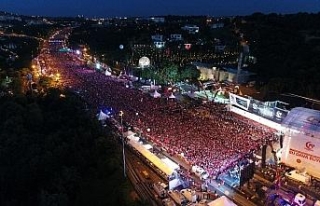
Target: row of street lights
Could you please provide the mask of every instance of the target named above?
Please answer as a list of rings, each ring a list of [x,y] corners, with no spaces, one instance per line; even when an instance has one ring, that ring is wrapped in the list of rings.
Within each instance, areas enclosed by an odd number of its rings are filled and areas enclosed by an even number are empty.
[[[123,174],[125,178],[126,176],[126,167],[125,152],[125,143],[124,139],[123,126],[123,118],[124,112],[122,111],[121,110],[119,114],[120,118],[121,132],[122,143],[122,147],[123,163]]]
[[[121,129],[120,133],[121,131],[122,146],[122,150],[123,166],[123,174],[126,179],[127,174],[126,176],[126,163],[125,150],[125,146],[126,138],[124,134],[123,125],[123,120],[124,112],[122,110],[119,112],[120,122]],[[140,122],[139,115],[139,114],[140,113],[136,112],[135,116],[139,119],[138,121]],[[151,131],[151,129],[149,128],[147,128],[147,132],[150,133]],[[141,132],[139,129],[139,137],[141,137]]]

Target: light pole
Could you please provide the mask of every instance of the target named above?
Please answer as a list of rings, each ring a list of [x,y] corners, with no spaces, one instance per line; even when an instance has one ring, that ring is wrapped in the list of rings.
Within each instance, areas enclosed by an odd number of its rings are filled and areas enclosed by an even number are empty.
[[[123,161],[123,173],[125,178],[126,176],[126,167],[125,163],[126,165],[125,158],[125,148],[124,150],[125,145],[123,133],[123,113],[124,115],[123,111],[120,111],[119,115],[120,117],[121,132],[122,144]]]
[[[139,114],[140,113],[136,112],[137,123],[137,127],[139,138],[141,137],[141,133],[140,122],[141,124],[140,119]]]

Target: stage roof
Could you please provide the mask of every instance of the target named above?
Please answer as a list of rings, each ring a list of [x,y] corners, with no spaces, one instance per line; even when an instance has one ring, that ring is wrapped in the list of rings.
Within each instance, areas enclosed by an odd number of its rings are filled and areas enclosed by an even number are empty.
[[[305,132],[308,133],[315,134],[319,134],[320,136],[320,111],[301,107],[296,107],[291,110],[283,121],[282,126],[287,128]]]
[[[222,196],[217,199],[209,203],[208,202],[208,206],[237,206],[236,204],[231,201],[231,200],[224,196]]]

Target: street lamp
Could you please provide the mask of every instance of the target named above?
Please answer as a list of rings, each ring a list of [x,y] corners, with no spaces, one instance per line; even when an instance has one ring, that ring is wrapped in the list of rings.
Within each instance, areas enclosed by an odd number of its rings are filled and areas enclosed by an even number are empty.
[[[121,131],[122,145],[123,161],[123,173],[125,178],[126,176],[126,168],[125,163],[126,165],[125,158],[125,152],[124,147],[125,147],[124,143],[123,128],[123,118],[124,112],[122,111],[121,110],[119,114],[120,118]]]

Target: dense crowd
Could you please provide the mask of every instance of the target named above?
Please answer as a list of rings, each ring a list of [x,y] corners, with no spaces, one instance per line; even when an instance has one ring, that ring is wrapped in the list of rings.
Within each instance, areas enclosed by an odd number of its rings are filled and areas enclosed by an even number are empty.
[[[71,63],[68,60],[69,64],[61,71],[61,75],[72,80],[68,82],[68,86],[79,93],[90,105],[98,109],[102,106],[113,108],[114,114],[114,118],[119,120],[119,112],[124,111],[123,121],[127,122],[134,127],[139,129],[147,139],[159,147],[164,149],[171,155],[178,155],[185,158],[192,165],[197,165],[207,170],[211,176],[215,176],[229,168],[233,167],[236,163],[246,155],[258,149],[268,140],[273,137],[274,132],[261,125],[253,124],[248,120],[226,110],[226,105],[209,102],[204,106],[193,107],[185,109],[180,101],[175,99],[163,98],[154,98],[150,95],[137,89],[129,88],[125,85],[127,81],[114,76],[107,76],[102,73],[84,67],[76,63]],[[57,66],[61,68],[63,65]]]

